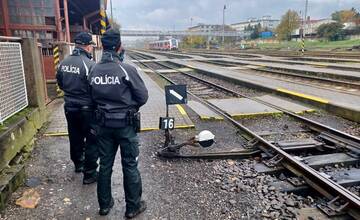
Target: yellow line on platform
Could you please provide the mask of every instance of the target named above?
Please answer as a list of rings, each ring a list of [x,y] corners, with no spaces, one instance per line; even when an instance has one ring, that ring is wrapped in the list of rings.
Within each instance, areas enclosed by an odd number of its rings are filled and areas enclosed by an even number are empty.
[[[304,111],[308,113],[316,112],[316,109],[309,109],[307,110]]]
[[[203,120],[224,120],[222,117],[218,116],[213,117],[205,116],[200,116],[200,119]]]
[[[307,95],[305,94],[299,93],[292,91],[280,88],[278,88],[277,91],[292,95],[300,97],[314,101],[326,104],[330,103],[329,102],[328,100],[317,97],[311,95]]]
[[[194,125],[179,125],[174,127],[177,129],[180,129],[193,128],[196,126]]]
[[[177,104],[176,106],[181,114],[183,115],[187,115],[186,111],[185,110],[181,105]]]
[[[139,130],[143,131],[148,131],[159,130],[159,128],[143,128]]]
[[[249,113],[235,114],[231,115],[232,118],[238,118],[249,117],[254,116],[269,115],[275,115],[282,114],[282,112],[257,112],[253,113]]]
[[[55,132],[53,133],[45,133],[44,136],[52,137],[55,136],[68,136],[68,132]]]

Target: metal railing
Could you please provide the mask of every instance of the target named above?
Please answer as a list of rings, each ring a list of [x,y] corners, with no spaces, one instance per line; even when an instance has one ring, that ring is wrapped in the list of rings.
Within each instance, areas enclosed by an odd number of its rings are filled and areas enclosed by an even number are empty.
[[[25,79],[21,46],[21,44],[17,42],[0,42],[0,123],[3,123],[7,119],[23,109],[28,106],[28,102]]]

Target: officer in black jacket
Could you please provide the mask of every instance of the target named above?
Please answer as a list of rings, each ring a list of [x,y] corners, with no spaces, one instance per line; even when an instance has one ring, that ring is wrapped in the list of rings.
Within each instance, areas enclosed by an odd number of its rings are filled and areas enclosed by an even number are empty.
[[[92,101],[89,92],[88,74],[96,63],[90,59],[92,58],[91,53],[93,49],[92,37],[89,33],[83,32],[75,36],[75,48],[70,56],[64,59],[59,66],[56,77],[59,87],[64,91],[65,109],[65,113],[67,121],[70,144],[70,155],[75,167],[75,172],[84,172],[83,184],[89,184],[96,182],[97,176],[96,170],[98,165],[97,162],[98,156],[94,125],[95,125],[94,110]]]
[[[142,189],[141,177],[138,169],[139,143],[137,135],[139,128],[140,119],[138,111],[140,107],[146,103],[148,98],[148,92],[143,81],[138,74],[136,68],[121,62],[121,57],[118,55],[121,50],[121,44],[120,31],[111,29],[106,31],[101,39],[104,50],[102,55],[102,59],[92,70],[89,77],[91,93],[92,98],[96,106],[96,112],[99,128],[97,132],[97,138],[99,146],[100,167],[98,181],[97,190],[98,200],[100,208],[99,215],[107,215],[114,204],[111,192],[111,181],[112,169],[117,151],[120,144],[123,177],[123,182],[125,194],[126,208],[125,216],[131,219],[146,209],[146,203],[141,201]]]

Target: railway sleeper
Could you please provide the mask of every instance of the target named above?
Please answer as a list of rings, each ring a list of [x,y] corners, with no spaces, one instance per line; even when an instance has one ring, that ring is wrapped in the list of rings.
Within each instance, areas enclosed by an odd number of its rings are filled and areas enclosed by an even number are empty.
[[[345,153],[334,153],[332,154],[328,154],[316,155],[304,157],[295,157],[296,159],[301,161],[305,164],[314,169],[318,169],[322,167],[329,166],[333,166],[337,164],[341,164],[345,166],[350,165],[354,165],[359,163],[359,159],[351,156]],[[276,166],[270,167],[266,165],[263,163],[259,163],[255,165],[255,169],[258,173],[271,174],[280,174],[280,173],[285,171],[287,169],[280,164]]]
[[[270,183],[270,186],[274,186],[278,190],[282,192],[294,193],[304,195],[308,195],[310,190],[312,189],[305,181],[305,180],[300,177],[296,177],[289,175],[286,173],[281,173],[278,177],[279,181],[274,181]],[[348,170],[333,171],[328,173],[320,173],[330,179],[336,182],[340,185],[344,187],[349,187],[354,186],[360,184],[360,169],[352,168]]]

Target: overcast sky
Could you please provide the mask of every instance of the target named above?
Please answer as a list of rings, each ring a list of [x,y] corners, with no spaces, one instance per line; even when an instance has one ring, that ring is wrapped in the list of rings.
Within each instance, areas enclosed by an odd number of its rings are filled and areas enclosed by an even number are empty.
[[[305,5],[305,0],[113,0],[113,15],[121,24],[123,29],[162,30],[180,30],[188,28],[191,23],[191,16],[193,19],[193,25],[200,23],[222,24],[222,13],[223,5],[226,4],[226,24],[234,23],[246,20],[255,17],[261,17],[265,15],[270,15],[274,18],[280,18],[289,8],[298,11],[304,11]],[[360,8],[360,0],[309,0],[309,15],[313,19],[330,17],[331,13],[336,10],[353,8],[354,6],[359,12]],[[108,14],[110,17],[110,10],[108,10]],[[107,8],[110,9],[110,4]]]

